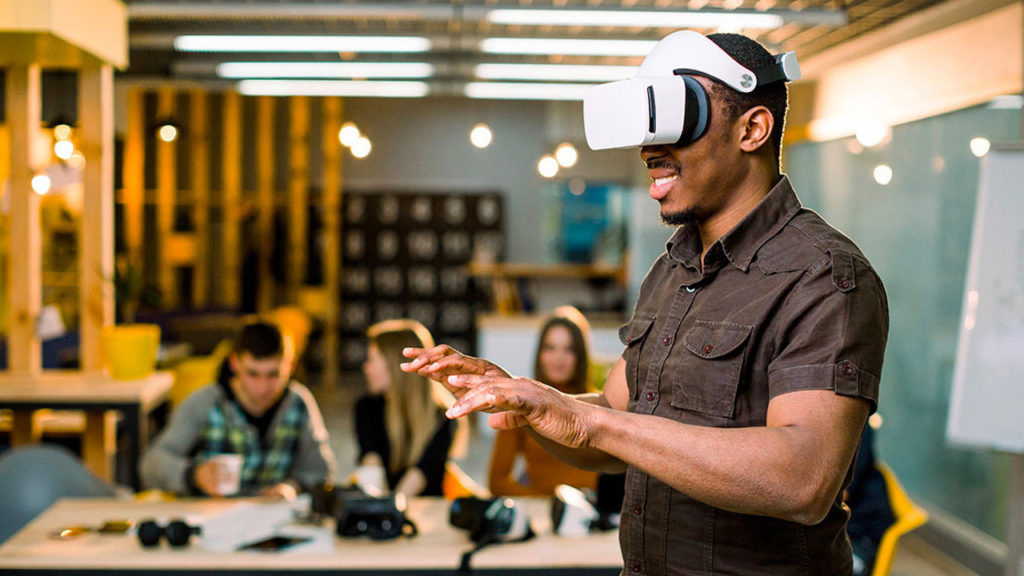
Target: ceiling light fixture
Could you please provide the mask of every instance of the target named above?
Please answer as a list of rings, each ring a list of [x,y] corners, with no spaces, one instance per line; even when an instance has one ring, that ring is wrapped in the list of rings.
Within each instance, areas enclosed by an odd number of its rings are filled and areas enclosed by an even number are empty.
[[[323,80],[241,80],[238,84],[238,91],[244,95],[289,96],[299,95],[314,96],[386,97],[423,97],[430,91],[427,83],[414,81],[371,81]]]
[[[566,81],[585,81],[600,82],[621,80],[632,77],[636,74],[638,68],[634,66],[594,65],[523,64],[508,64],[484,63],[475,66],[474,73],[476,77],[486,79],[531,80]]]
[[[586,84],[527,83],[501,82],[472,82],[465,85],[464,93],[467,97],[479,99],[537,100],[583,100],[584,92],[590,86]]]
[[[624,40],[533,38],[487,38],[480,41],[479,48],[482,52],[497,54],[536,54],[547,55],[551,54],[572,55],[603,56],[646,56],[658,42],[653,40]]]
[[[519,8],[497,8],[489,10],[484,18],[491,23],[501,24],[555,26],[647,27],[658,28],[733,28],[774,29],[790,23],[812,26],[818,25],[838,27],[848,24],[849,18],[845,10],[804,8],[800,10],[786,9],[732,9],[728,6],[724,9],[706,8],[691,1],[689,10],[651,8],[643,10],[630,10],[597,7],[582,10]]]
[[[766,12],[748,11],[674,11],[628,10],[496,9],[487,14],[487,21],[497,24],[567,26],[600,26],[674,28],[718,28],[723,26],[756,29],[778,29],[786,22],[781,15]]]
[[[254,52],[258,53],[275,52],[424,52],[431,50],[432,43],[429,39],[421,37],[399,36],[315,36],[293,35],[183,35],[175,38],[173,43],[176,50],[188,52]]]
[[[251,78],[425,78],[434,75],[434,66],[427,63],[357,62],[227,62],[216,65],[216,73],[219,77],[236,79]]]

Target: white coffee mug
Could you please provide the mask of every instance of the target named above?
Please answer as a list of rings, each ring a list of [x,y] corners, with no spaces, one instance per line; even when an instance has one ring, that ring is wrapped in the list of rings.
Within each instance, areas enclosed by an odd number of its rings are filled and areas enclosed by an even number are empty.
[[[218,473],[220,480],[216,488],[220,494],[226,496],[237,494],[240,489],[241,473],[244,460],[244,456],[239,454],[218,454],[208,459],[208,461],[213,462],[221,469]]]

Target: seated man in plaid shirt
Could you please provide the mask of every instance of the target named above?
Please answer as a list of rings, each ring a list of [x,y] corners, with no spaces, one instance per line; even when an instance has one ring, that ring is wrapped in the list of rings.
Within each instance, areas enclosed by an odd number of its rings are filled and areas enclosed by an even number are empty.
[[[300,383],[290,380],[293,357],[291,344],[273,324],[258,322],[244,326],[229,359],[230,371],[224,369],[218,381],[194,392],[175,411],[168,426],[158,436],[142,458],[140,471],[144,487],[164,490],[183,495],[276,495],[291,499],[300,491],[333,479],[334,462],[322,416],[310,391]],[[219,455],[234,454],[243,456],[240,472],[231,470]]]

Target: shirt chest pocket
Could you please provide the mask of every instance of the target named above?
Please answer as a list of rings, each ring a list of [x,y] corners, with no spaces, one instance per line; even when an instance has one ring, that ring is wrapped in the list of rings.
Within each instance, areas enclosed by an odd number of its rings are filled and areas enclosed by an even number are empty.
[[[746,354],[746,347],[752,330],[751,326],[730,322],[697,320],[696,324],[680,335],[684,350],[680,351],[669,360],[667,368],[672,369],[672,406],[678,409],[694,411],[724,418],[733,418],[738,387]]]

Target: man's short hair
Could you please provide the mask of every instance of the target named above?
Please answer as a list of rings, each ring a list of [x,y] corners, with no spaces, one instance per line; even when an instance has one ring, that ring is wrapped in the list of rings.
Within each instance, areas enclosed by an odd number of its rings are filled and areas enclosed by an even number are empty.
[[[253,358],[260,359],[279,357],[283,357],[285,353],[285,339],[280,329],[273,323],[259,321],[245,325],[241,330],[236,340],[235,352],[239,357],[244,353],[249,353]]]
[[[765,106],[775,118],[771,139],[776,155],[776,161],[780,162],[788,93],[786,82],[780,81],[757,87],[753,92],[745,94],[737,91],[717,81],[713,81],[713,91],[723,104],[733,120],[755,106]],[[752,39],[739,34],[725,33],[716,33],[706,36],[740,64],[749,70],[757,70],[773,64],[774,58],[763,45]]]

